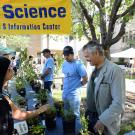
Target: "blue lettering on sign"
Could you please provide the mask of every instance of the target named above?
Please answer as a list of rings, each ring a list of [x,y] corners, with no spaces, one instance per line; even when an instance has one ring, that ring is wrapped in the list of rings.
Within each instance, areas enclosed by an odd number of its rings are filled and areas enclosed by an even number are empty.
[[[11,11],[12,7],[11,5],[4,5],[3,7],[3,11],[8,14],[4,14],[5,18],[14,18],[14,14],[12,10]]]
[[[56,8],[54,7],[50,7],[48,12],[49,12],[50,17],[55,18],[56,17],[56,13],[54,14],[51,12],[54,11],[56,12]]]
[[[20,11],[22,13],[23,12],[22,8],[16,8],[15,11],[17,19],[18,18],[22,18],[23,16],[23,14],[19,14]]]
[[[7,4],[2,7],[4,13],[4,17],[9,19],[16,18],[14,17],[19,18],[45,18],[49,17],[51,18],[55,18],[57,17],[62,18],[66,17],[66,9],[63,7],[57,7],[59,8],[54,7],[44,8],[46,7],[33,8],[35,7],[28,8],[26,3],[25,5],[24,3],[24,8],[15,8],[15,10],[13,10],[13,6],[9,4]]]
[[[33,18],[37,18],[38,17],[37,13],[37,9],[35,8],[30,8],[29,12],[30,10],[30,16]]]
[[[64,7],[60,7],[58,10],[58,16],[62,18],[64,18],[66,15],[66,9]]]

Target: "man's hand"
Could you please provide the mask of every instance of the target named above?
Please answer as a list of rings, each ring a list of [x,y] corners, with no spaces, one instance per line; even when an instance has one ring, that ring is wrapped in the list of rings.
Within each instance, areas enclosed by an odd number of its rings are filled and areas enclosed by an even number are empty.
[[[50,73],[50,68],[46,69],[46,71],[44,72],[45,73],[41,75],[41,77],[42,81],[45,77],[46,76]]]
[[[101,134],[102,135],[102,134],[104,130],[104,125],[98,120],[94,127],[95,130],[99,132],[99,134]]]
[[[86,76],[82,78],[81,84],[84,85],[86,84],[88,80],[87,76]]]
[[[41,76],[41,80],[44,80],[45,76],[43,73]]]

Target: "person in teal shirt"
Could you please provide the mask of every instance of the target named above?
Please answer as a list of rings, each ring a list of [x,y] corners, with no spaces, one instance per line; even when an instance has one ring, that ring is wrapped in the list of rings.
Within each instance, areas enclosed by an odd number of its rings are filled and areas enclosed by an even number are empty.
[[[87,74],[86,70],[84,66],[79,60],[75,60],[74,56],[74,52],[72,47],[70,46],[66,46],[63,51],[64,58],[65,60],[62,66],[62,71],[64,75],[63,84],[63,91],[62,98],[64,102],[64,107],[67,111],[70,107],[72,109],[77,118],[80,118],[80,97],[81,87],[87,83]]]

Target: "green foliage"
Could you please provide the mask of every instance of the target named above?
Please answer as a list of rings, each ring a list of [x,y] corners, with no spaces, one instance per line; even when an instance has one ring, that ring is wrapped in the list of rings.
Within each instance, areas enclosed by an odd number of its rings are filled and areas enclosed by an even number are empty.
[[[62,101],[60,101],[56,99],[54,99],[54,104],[56,108],[62,108],[64,106],[64,102]]]
[[[85,118],[85,115],[83,113],[81,116],[81,123],[82,127],[81,132],[80,130],[81,135],[90,135],[90,132],[88,130],[88,118]]]
[[[130,75],[132,74],[128,75],[130,74],[126,74],[126,79],[130,79],[135,80],[135,75]]]
[[[130,47],[135,47],[135,40],[129,40],[128,43]]]
[[[100,12],[102,9],[103,17],[104,19],[107,25],[106,24],[106,28],[108,31],[108,26],[110,19],[110,17],[113,7],[115,1],[113,0],[106,0],[105,2],[105,6],[103,7],[99,10],[96,5],[91,1],[93,0],[83,0],[85,1],[81,1],[87,10],[89,15],[93,18],[93,24],[94,24],[97,37],[98,38],[102,37],[101,36],[101,31],[100,26],[102,25],[101,22],[100,18],[101,12]],[[73,3],[72,10],[73,28],[73,32],[71,33],[78,35],[76,36],[80,38],[85,34],[86,36],[87,34],[90,39],[91,37],[90,26],[89,26],[87,21],[83,14],[82,15],[82,10],[79,4],[80,0],[74,0]],[[122,13],[132,5],[134,0],[123,0],[118,11],[117,15],[121,14]],[[134,7],[133,7],[128,14],[123,17],[119,18],[118,21],[119,23],[124,19],[125,22],[127,22],[132,19],[135,13],[135,11]],[[85,29],[83,28],[85,25]],[[100,2],[100,0],[97,1]],[[113,12],[115,12],[114,10]],[[114,32],[113,30],[112,32]]]
[[[46,126],[39,125],[35,125],[37,126],[33,126],[30,130],[30,133],[28,134],[33,135],[44,135],[45,127]]]
[[[56,108],[55,107],[50,105],[51,106],[48,106],[46,113],[45,111],[45,115],[47,118],[54,119],[56,116]]]
[[[38,93],[36,97],[37,97],[37,98],[40,102],[43,101],[48,101],[48,94],[47,90],[41,89]]]
[[[62,118],[63,117],[65,121],[71,121],[75,119],[75,117],[74,113],[72,109],[68,109],[70,110],[63,110],[62,114]]]
[[[30,126],[37,126],[39,122],[39,118],[37,117],[33,117],[35,118],[31,118],[27,119],[27,124]]]
[[[33,68],[32,65],[26,64],[24,64],[23,69],[24,75],[27,81],[30,82],[37,79],[38,77]]]
[[[64,102],[62,101],[56,100],[55,98],[54,102],[54,106],[55,106],[57,111],[57,115],[62,115],[63,110],[64,106]]]
[[[62,57],[58,55],[56,55],[55,59],[56,57],[57,67],[55,71],[55,74],[57,74],[61,71],[62,67],[62,65],[64,61],[63,57]]]
[[[26,36],[20,35],[7,35],[3,34],[2,37],[5,38],[6,38],[6,42],[7,46],[17,51],[21,51],[19,50],[26,48],[29,43],[30,39],[26,34]]]
[[[25,82],[23,78],[24,77],[17,76],[16,79],[16,90],[18,91],[24,88],[25,88]]]
[[[28,59],[27,48],[26,48],[22,50],[21,49],[20,56],[20,60],[21,64],[20,65],[22,66],[20,66],[18,74],[19,78],[23,78],[27,80],[29,82],[36,80],[37,80],[38,77],[31,64],[30,64]],[[19,83],[20,85],[24,83]]]
[[[31,64],[30,64],[28,59],[27,48],[23,49],[25,50],[21,50],[20,57],[21,65],[21,69],[23,73],[23,74],[28,82],[32,81],[37,79],[37,75],[34,70]]]
[[[27,48],[26,48],[20,51],[20,58],[21,64],[27,60]]]
[[[23,97],[18,95],[18,96],[15,97],[14,100],[20,107],[24,107],[26,104],[26,99]]]
[[[131,121],[122,125],[121,128],[119,135],[124,135],[124,134],[129,132],[135,129],[135,120]]]

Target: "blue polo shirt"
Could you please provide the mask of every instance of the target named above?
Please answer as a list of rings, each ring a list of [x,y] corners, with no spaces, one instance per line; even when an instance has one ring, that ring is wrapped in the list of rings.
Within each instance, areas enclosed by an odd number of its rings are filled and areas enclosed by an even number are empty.
[[[75,95],[81,94],[80,93],[80,89],[82,85],[81,82],[81,78],[85,76],[87,76],[86,70],[83,64],[78,60],[73,60],[75,61],[69,62],[65,61],[62,66],[62,71],[64,75],[63,88],[63,99],[65,96],[72,95],[70,94]]]
[[[44,82],[51,81],[53,81],[53,77],[54,65],[54,60],[51,56],[50,58],[47,58],[44,65],[43,72],[41,73],[45,74],[43,73],[48,69],[50,69],[50,71],[48,75],[46,77],[45,75]]]

